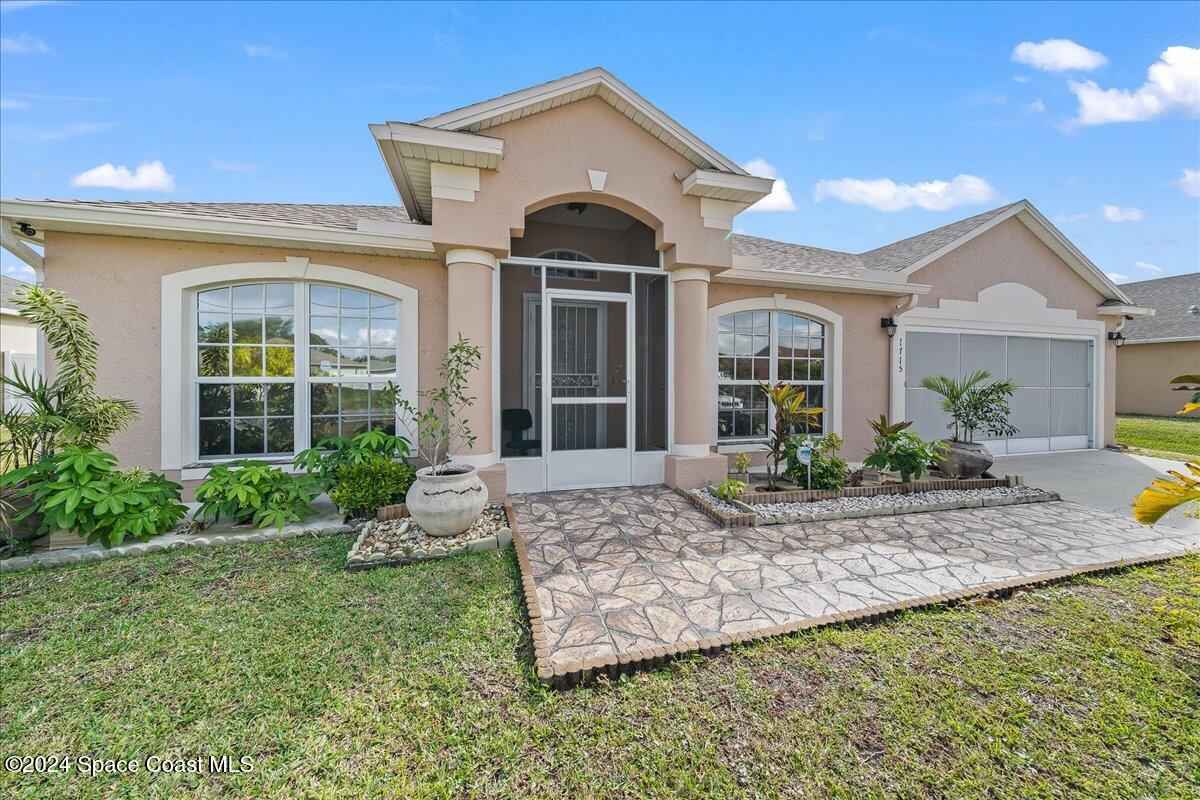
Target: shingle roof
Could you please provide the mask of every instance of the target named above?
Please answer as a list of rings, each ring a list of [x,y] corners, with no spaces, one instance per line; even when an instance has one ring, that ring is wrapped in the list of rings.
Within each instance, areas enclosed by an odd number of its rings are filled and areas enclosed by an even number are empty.
[[[1200,340],[1200,313],[1191,313],[1190,308],[1200,308],[1200,272],[1124,284],[1119,287],[1138,305],[1155,309],[1156,315],[1136,318],[1127,323],[1121,332],[1129,341],[1171,338],[1194,338]]]
[[[738,234],[731,236],[733,252],[738,255],[760,257],[763,268],[800,272],[853,277],[864,270],[899,272],[965,235],[1012,207],[1015,203],[990,210],[969,218],[860,254],[836,251]]]
[[[1013,203],[934,229],[864,253],[859,256],[865,268],[876,270],[899,272],[903,270],[965,235],[1012,207]]]
[[[27,284],[27,282],[6,276],[0,276],[0,306],[6,307],[10,307],[8,301],[11,294],[19,287]]]
[[[191,215],[259,222],[266,221],[335,229],[355,230],[358,218],[398,222],[411,222],[402,206],[316,204],[125,201],[57,200],[42,200],[37,202],[104,209],[122,209],[145,212],[182,215]]]

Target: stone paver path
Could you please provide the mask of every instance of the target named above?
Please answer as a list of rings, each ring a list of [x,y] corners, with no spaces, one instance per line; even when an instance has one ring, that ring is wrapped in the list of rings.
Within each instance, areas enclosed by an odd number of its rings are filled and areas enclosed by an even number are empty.
[[[721,634],[739,634],[795,621],[1093,564],[1200,548],[1200,531],[1144,527],[1109,513],[1066,502],[1057,502],[728,530],[719,527],[673,491],[661,486],[571,491],[514,496],[513,501],[531,565],[551,660],[557,670],[589,659],[659,645],[691,642]]]

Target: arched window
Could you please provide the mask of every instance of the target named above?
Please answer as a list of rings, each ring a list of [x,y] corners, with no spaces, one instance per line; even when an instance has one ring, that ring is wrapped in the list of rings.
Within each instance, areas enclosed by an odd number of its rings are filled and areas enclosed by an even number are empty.
[[[567,267],[549,267],[548,278],[595,281],[600,277],[596,270],[579,269]],[[579,251],[559,248],[545,251],[534,257],[560,261],[593,262],[593,258]],[[540,267],[533,267],[533,274],[535,278],[540,278]]]
[[[202,289],[195,293],[194,383],[196,418],[196,453],[202,461],[231,457],[288,455],[330,436],[347,436],[379,426],[395,431],[395,409],[380,402],[380,390],[397,377],[400,305],[395,298],[349,287],[300,281],[242,283]]]
[[[807,407],[822,407],[826,405],[826,331],[823,323],[795,313],[763,310],[759,311],[741,311],[720,316],[717,327],[718,385],[717,423],[719,441],[757,440],[765,438],[770,432],[774,414],[764,392],[757,386],[760,381],[789,383],[804,386]],[[804,428],[804,432],[819,434],[825,431],[825,414]]]

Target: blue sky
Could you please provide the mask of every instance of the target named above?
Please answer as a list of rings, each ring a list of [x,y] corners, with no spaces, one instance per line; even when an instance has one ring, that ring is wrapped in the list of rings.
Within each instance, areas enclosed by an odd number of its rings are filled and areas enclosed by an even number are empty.
[[[1129,281],[1200,270],[1200,4],[690,4],[161,4],[2,2],[0,6],[0,197],[362,203],[399,202],[366,125],[391,119],[408,121],[602,64],[726,155],[786,181],[787,194],[771,199],[776,210],[744,213],[737,226],[750,234],[859,252],[1027,196],[1105,271]],[[4,252],[3,271],[19,275],[23,265]]]

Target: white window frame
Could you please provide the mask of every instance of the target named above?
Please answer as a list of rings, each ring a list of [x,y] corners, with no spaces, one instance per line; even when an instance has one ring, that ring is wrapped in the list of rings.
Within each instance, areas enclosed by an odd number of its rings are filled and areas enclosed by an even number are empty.
[[[823,433],[842,433],[841,411],[842,317],[829,309],[804,301],[790,299],[780,293],[770,298],[752,298],[724,303],[708,309],[709,416],[712,441],[720,453],[759,450],[767,437],[718,438],[718,404],[719,388],[722,383],[756,384],[756,381],[720,381],[717,368],[719,355],[719,321],[721,317],[742,312],[771,312],[770,341],[769,381],[773,383],[777,377],[777,348],[778,338],[776,312],[789,313],[805,317],[824,326],[824,381],[786,381],[798,385],[819,385],[823,387],[823,405],[826,409],[823,421]],[[773,428],[773,412],[768,401],[767,414],[768,431]]]
[[[398,319],[397,377],[372,380],[365,376],[319,382],[361,383],[395,381],[403,398],[414,400],[417,392],[418,290],[401,283],[356,270],[310,263],[308,258],[290,257],[281,262],[249,262],[197,268],[167,275],[162,278],[162,341],[161,468],[183,470],[182,479],[202,478],[208,468],[198,463],[198,401],[195,333],[197,292],[232,284],[286,282],[294,285],[296,375],[288,378],[241,379],[249,383],[289,382],[306,388],[296,391],[294,445],[297,451],[306,447],[310,436],[308,382],[308,331],[307,284],[332,284],[379,294],[396,299]],[[266,459],[290,461],[290,456],[274,453]],[[207,457],[205,464],[226,459]]]

